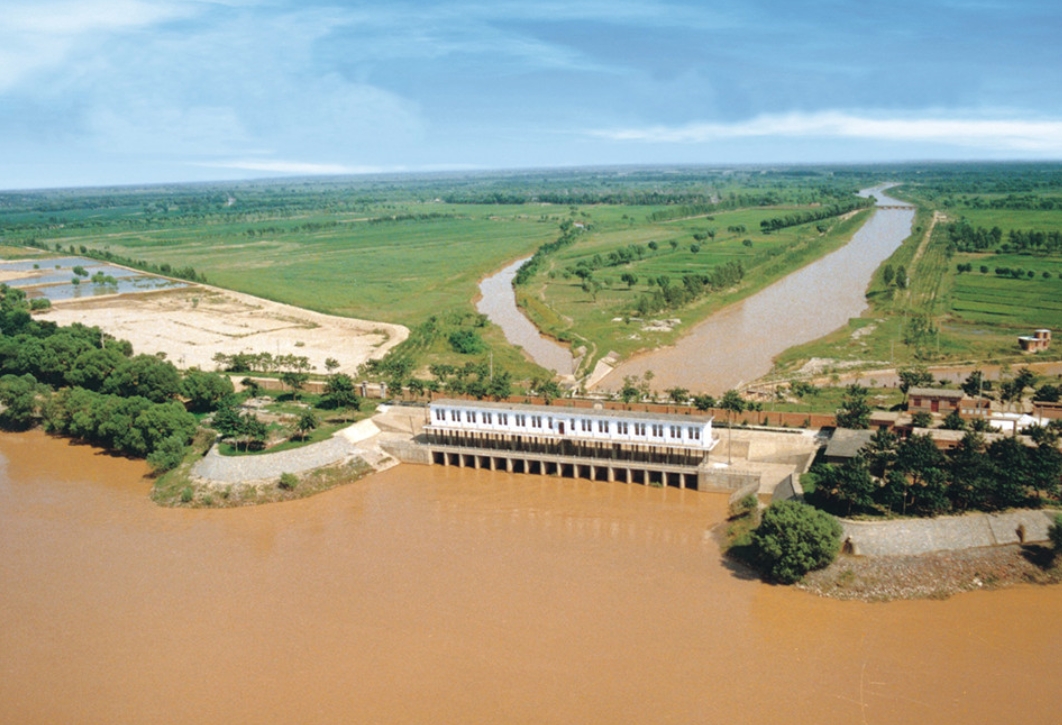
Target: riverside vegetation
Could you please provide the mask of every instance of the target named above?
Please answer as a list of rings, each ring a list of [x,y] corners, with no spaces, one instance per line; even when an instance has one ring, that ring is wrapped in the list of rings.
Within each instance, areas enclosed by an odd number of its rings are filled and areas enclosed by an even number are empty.
[[[912,234],[877,273],[868,291],[869,309],[845,328],[816,341],[790,349],[778,358],[775,375],[789,375],[811,358],[825,358],[845,366],[911,365],[921,363],[1014,363],[1023,358],[1015,338],[1037,328],[1062,328],[1062,168],[1057,164],[937,165],[899,171],[894,177],[900,183],[888,193],[918,206]],[[1059,349],[1038,353],[1036,358],[1054,360],[1062,357]]]
[[[492,356],[519,381],[549,374],[526,360],[493,325],[468,325],[478,280],[514,259],[529,255],[578,231],[563,257],[550,253],[544,274],[559,295],[538,303],[523,295],[532,316],[551,332],[565,339],[593,338],[595,350],[614,346],[624,353],[657,340],[628,341],[626,330],[593,322],[598,317],[643,309],[674,314],[679,307],[684,322],[704,315],[727,299],[745,294],[843,241],[841,214],[859,204],[850,193],[875,178],[872,169],[725,170],[679,169],[417,176],[95,190],[0,193],[0,244],[69,250],[154,271],[199,280],[321,312],[405,323],[415,333],[392,357],[404,360],[398,369],[369,370],[387,379],[409,367],[423,372],[432,363],[458,365]],[[557,270],[634,246],[651,252],[565,285],[558,278]],[[458,352],[450,342],[451,333],[472,326],[484,343],[477,353]],[[580,295],[578,315],[564,329],[545,317],[563,318],[571,310],[563,295]],[[642,280],[641,286],[618,279],[625,272]],[[584,281],[598,298],[585,305]]]

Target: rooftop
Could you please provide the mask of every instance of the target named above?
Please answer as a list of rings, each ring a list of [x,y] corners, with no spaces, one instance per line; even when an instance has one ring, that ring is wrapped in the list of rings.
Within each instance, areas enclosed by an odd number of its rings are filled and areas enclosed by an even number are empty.
[[[908,390],[909,396],[933,397],[951,399],[962,399],[965,395],[962,390],[956,390],[936,388],[913,387]]]
[[[839,428],[834,431],[825,451],[825,455],[830,458],[854,458],[863,447],[869,443],[875,431]]]
[[[650,421],[663,421],[687,424],[706,424],[713,420],[714,416],[677,414],[653,413],[608,409],[580,408],[557,405],[550,406],[497,402],[448,399],[439,399],[431,402],[431,406],[442,406],[450,408],[466,408],[480,410],[512,411],[518,413],[534,413],[562,417],[566,416],[641,420]]]

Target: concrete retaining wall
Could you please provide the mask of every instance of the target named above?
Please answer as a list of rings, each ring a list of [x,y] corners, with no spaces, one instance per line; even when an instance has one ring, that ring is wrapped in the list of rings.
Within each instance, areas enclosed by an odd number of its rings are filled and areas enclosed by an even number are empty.
[[[698,469],[698,490],[713,492],[728,492],[742,490],[752,486],[756,487],[754,492],[759,490],[761,479],[761,474],[757,472],[730,469],[726,468],[714,468],[703,466]]]
[[[379,437],[377,441],[379,447],[403,463],[409,464],[428,465],[432,463],[430,449],[426,446],[399,435],[385,434]]]
[[[774,489],[771,498],[771,502],[794,499],[799,500],[803,500],[803,490],[799,482],[799,474],[791,474]]]
[[[757,480],[731,493],[728,500],[728,504],[732,507],[739,501],[750,495],[755,496],[758,494],[760,484],[758,480]]]
[[[1055,511],[1022,510],[1000,514],[977,514],[929,519],[911,519],[869,522],[840,519],[843,531],[842,537],[851,553],[856,555],[877,556],[915,555],[932,552],[1019,543],[1040,542],[1048,540],[1047,529],[1053,522]]]

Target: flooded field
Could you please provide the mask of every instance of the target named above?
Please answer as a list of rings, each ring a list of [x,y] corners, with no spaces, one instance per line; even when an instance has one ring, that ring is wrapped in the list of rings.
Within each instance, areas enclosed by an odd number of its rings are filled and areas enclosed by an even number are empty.
[[[217,511],[159,509],[149,501],[145,466],[33,432],[0,437],[0,721],[15,723],[337,723],[625,723],[885,723],[1056,722],[1055,684],[1062,681],[1062,588],[1025,588],[962,595],[951,600],[872,604],[838,602],[756,582],[725,566],[706,531],[724,518],[724,497],[689,491],[406,465],[310,499],[265,507]]]
[[[535,363],[562,376],[574,374],[574,360],[569,347],[541,335],[536,327],[523,313],[516,304],[512,282],[518,270],[530,257],[513,263],[494,275],[483,280],[479,286],[482,296],[477,303],[477,310],[501,327],[506,338],[512,344],[522,347]]]
[[[654,373],[653,385],[658,391],[680,386],[696,392],[718,394],[769,373],[775,356],[793,346],[814,340],[846,324],[850,318],[859,316],[866,307],[865,292],[872,274],[910,234],[914,207],[879,209],[844,247],[814,262],[752,296],[718,312],[695,327],[674,346],[646,353],[621,364],[596,386],[603,389],[619,389],[625,376],[641,377],[648,369]],[[873,194],[881,205],[904,205],[884,194],[881,186],[859,192],[862,196]]]
[[[82,257],[60,257],[13,261],[0,261],[0,282],[25,290],[29,298],[42,297],[55,302],[66,300],[91,298],[97,296],[187,287],[187,283],[147,274]],[[88,276],[78,276],[72,271],[75,266],[83,267]],[[93,282],[92,277],[98,273],[110,278],[104,282]],[[78,277],[79,284],[72,283],[73,277]]]

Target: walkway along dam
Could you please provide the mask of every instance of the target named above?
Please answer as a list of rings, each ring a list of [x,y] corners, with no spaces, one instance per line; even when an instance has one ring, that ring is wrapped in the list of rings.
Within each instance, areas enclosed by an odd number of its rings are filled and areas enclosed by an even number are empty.
[[[712,435],[712,418],[596,409],[566,409],[557,407],[440,399],[430,405],[430,422],[425,428],[432,463],[513,472],[665,485],[701,489],[705,486],[703,470],[707,465],[707,456],[718,441]]]

